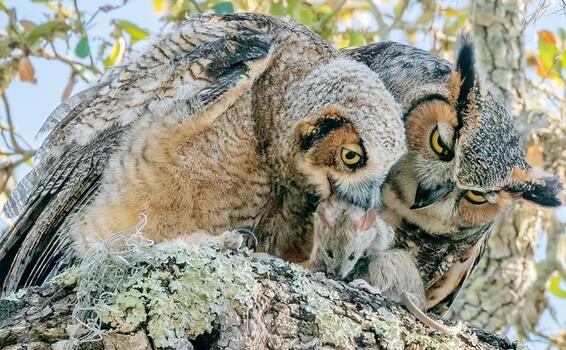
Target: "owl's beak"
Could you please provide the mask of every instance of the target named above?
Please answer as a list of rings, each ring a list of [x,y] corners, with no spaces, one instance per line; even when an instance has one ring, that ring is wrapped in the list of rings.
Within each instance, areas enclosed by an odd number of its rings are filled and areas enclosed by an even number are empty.
[[[455,183],[451,181],[447,181],[433,188],[426,187],[421,184],[418,185],[415,197],[415,202],[409,209],[422,209],[427,207],[435,203],[444,197],[454,189]]]

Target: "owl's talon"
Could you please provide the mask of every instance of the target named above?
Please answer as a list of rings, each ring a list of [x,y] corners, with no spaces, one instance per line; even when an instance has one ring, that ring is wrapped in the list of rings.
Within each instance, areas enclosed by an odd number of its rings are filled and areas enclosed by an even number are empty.
[[[253,246],[251,248],[247,243],[246,245],[249,249],[256,250],[258,246],[258,242],[257,238],[251,229],[245,228],[239,228],[234,230],[237,231],[243,236],[247,236],[251,238],[253,242]]]
[[[372,286],[366,281],[362,279],[355,279],[349,283],[350,286],[354,288],[362,290],[371,294],[380,294],[380,293],[379,289]]]
[[[253,239],[254,243],[254,247],[253,248],[257,247],[257,239],[251,230],[244,228],[236,229],[224,232],[221,236],[220,243],[221,241],[221,248],[224,250],[239,250],[244,244],[244,236],[249,236]]]
[[[222,234],[220,239],[220,243],[221,249],[226,250],[236,250],[236,251],[240,249],[243,243],[244,239],[241,233],[237,230],[230,230],[232,231],[227,231]]]

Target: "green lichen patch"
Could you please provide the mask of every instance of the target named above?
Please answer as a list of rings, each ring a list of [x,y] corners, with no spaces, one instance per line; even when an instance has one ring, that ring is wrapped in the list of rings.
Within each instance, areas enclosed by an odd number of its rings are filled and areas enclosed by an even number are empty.
[[[407,328],[406,324],[402,323],[398,316],[393,315],[390,311],[384,308],[379,308],[376,313],[371,312],[367,316],[371,321],[371,327],[379,337],[381,345],[388,349],[397,350],[409,348],[428,349],[439,349],[446,350],[463,348],[463,344],[460,338],[454,335],[445,335],[441,337],[428,335],[422,332]]]
[[[297,269],[294,272],[294,277],[292,285],[293,291],[301,295],[305,303],[304,310],[313,316],[319,333],[319,336],[323,344],[330,345],[340,348],[346,348],[351,344],[353,339],[361,334],[362,329],[360,325],[347,317],[342,315],[335,314],[332,305],[331,300],[339,300],[339,295],[335,290],[331,290],[311,281],[307,276],[305,271]]]
[[[393,316],[389,317],[390,313],[386,310],[382,310],[383,314],[375,313],[371,313],[368,317],[370,320],[371,327],[379,337],[381,342],[387,349],[396,350],[400,350],[405,348],[405,344],[400,336],[403,331],[403,326],[398,319]]]
[[[251,262],[242,254],[221,252],[216,242],[207,242],[199,246],[190,246],[183,242],[178,241],[155,245],[138,235],[121,235],[94,248],[79,267],[60,277],[59,282],[76,281],[78,302],[73,315],[77,323],[72,335],[78,343],[97,339],[101,335],[100,328],[105,325],[127,334],[144,326],[156,347],[182,349],[190,348],[189,340],[212,330],[216,321],[224,315],[229,308],[247,308],[251,303],[251,291],[255,283]]]
[[[346,317],[342,317],[330,312],[328,313],[318,313],[316,316],[316,322],[320,333],[321,339],[323,343],[333,345],[341,348],[345,348],[353,342],[351,340],[361,335],[362,330],[360,325]]]
[[[65,286],[75,286],[77,283],[77,276],[78,276],[77,272],[78,266],[74,265],[73,265],[55,277],[54,278],[52,282],[54,284]]]

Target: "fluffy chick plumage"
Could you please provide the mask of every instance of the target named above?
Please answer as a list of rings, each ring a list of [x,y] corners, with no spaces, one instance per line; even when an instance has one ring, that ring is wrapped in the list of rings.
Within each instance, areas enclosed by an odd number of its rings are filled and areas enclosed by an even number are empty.
[[[196,15],[154,42],[138,56],[107,72],[96,85],[74,97],[57,109],[46,124],[52,129],[41,150],[35,171],[25,180],[8,205],[6,213],[16,218],[14,226],[0,238],[0,280],[8,293],[22,286],[40,283],[66,264],[78,252],[84,252],[90,242],[133,227],[142,213],[148,217],[144,233],[154,240],[159,241],[181,237],[194,242],[236,227],[252,227],[260,239],[263,250],[294,260],[304,260],[310,250],[311,214],[319,199],[335,192],[345,200],[367,207],[375,202],[379,186],[389,169],[405,150],[399,107],[373,72],[363,65],[340,57],[340,53],[303,26],[287,20],[252,14],[223,15]]]

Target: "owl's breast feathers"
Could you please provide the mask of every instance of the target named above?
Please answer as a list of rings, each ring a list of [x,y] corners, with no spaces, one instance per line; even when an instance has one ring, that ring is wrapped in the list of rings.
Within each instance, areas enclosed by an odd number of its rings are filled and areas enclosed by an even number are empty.
[[[253,122],[250,93],[259,76],[266,83],[278,70],[309,71],[299,63],[311,61],[311,69],[320,64],[320,60],[313,60],[313,54],[329,58],[337,56],[336,50],[303,26],[284,19],[252,14],[225,16],[206,14],[192,17],[156,40],[145,50],[106,72],[95,85],[64,102],[50,116],[41,130],[50,132],[38,153],[35,168],[21,183],[6,206],[5,215],[15,220],[14,225],[0,237],[0,283],[8,294],[20,287],[40,283],[70,255],[71,242],[69,228],[86,233],[103,228],[126,229],[145,211],[151,211],[154,204],[166,211],[183,198],[178,190],[183,186],[179,167],[165,165],[169,157],[177,156],[176,162],[187,167],[191,160],[178,157],[191,141],[203,146],[200,155],[203,162],[194,166],[194,176],[205,167],[206,154],[223,154],[222,143],[218,139],[217,127],[233,128],[228,132],[237,154],[232,158],[245,165],[228,173],[231,185],[223,195],[238,195],[244,187],[242,183],[256,183],[260,197],[266,185],[265,176],[255,171],[263,166],[256,147],[263,135],[253,123],[244,127],[233,127],[226,118],[226,109],[236,110]],[[124,201],[122,195],[134,193],[138,187],[119,186],[129,184],[143,187],[143,182],[147,184],[144,198]],[[104,211],[88,213],[93,220],[87,220],[84,215],[103,197],[111,201]],[[159,130],[180,140],[177,144],[164,144],[161,137],[151,137]],[[249,219],[249,205],[240,202],[240,211],[232,213]],[[105,219],[121,223],[121,227],[96,225]],[[157,189],[155,199],[151,205],[146,201],[153,196],[147,189]],[[253,151],[238,148],[253,143]],[[124,202],[119,211],[112,210],[118,202]],[[222,212],[222,205],[215,205],[213,212]],[[227,221],[231,219],[218,214],[217,219]],[[207,220],[207,212],[205,207],[201,220]],[[126,220],[120,221],[119,213],[125,214]],[[200,132],[201,139],[190,138]],[[206,174],[212,179],[220,179],[213,174]],[[288,83],[278,85],[284,90]],[[297,45],[284,45],[290,41]]]
[[[395,246],[410,251],[422,276],[427,293],[427,308],[433,308],[434,312],[443,313],[450,305],[461,288],[465,280],[476,266],[483,254],[484,248],[491,231],[492,223],[467,229],[460,229],[457,233],[445,234],[431,234],[417,226],[402,220],[396,231]]]

